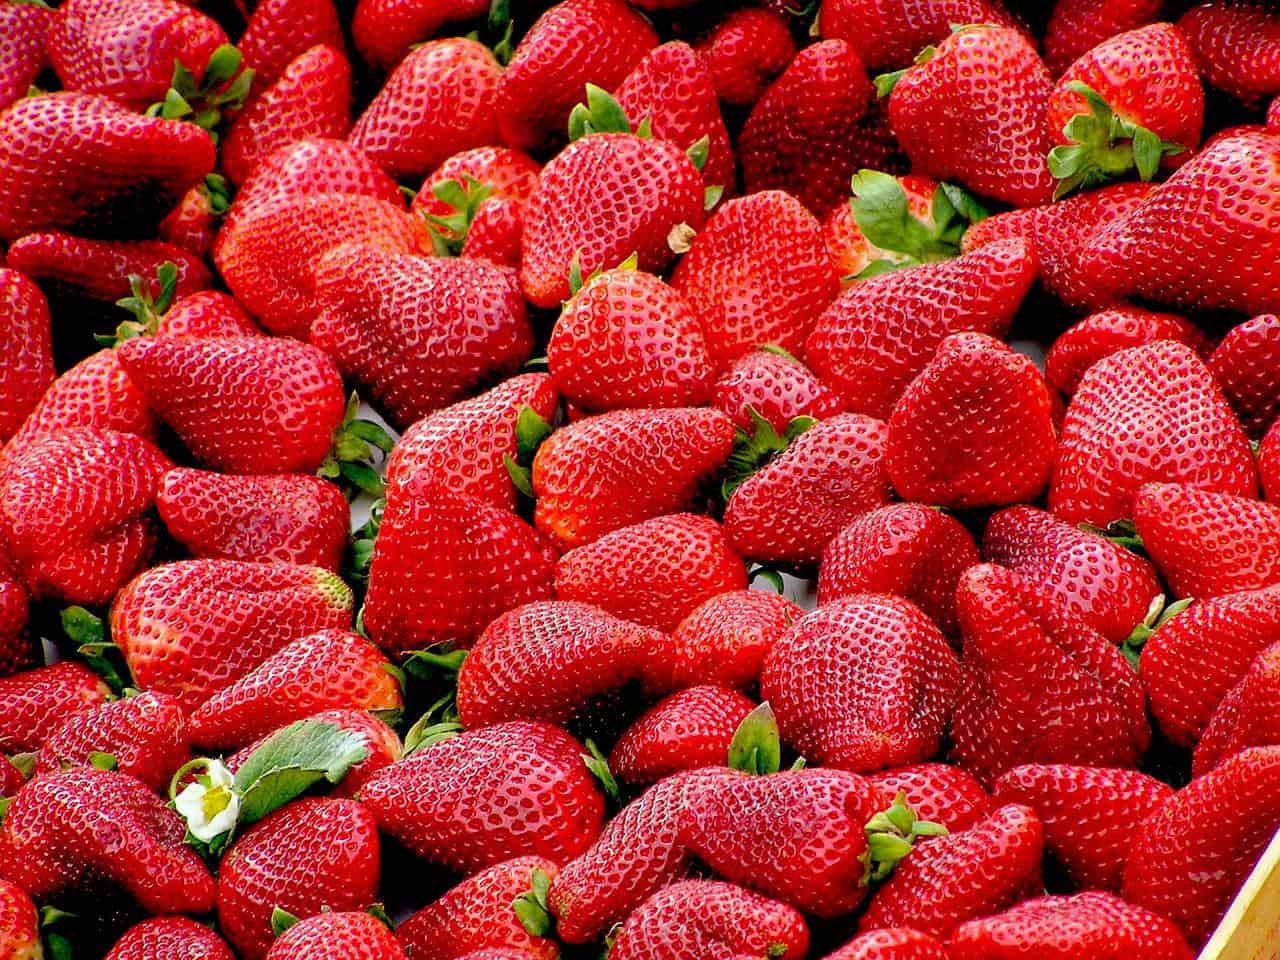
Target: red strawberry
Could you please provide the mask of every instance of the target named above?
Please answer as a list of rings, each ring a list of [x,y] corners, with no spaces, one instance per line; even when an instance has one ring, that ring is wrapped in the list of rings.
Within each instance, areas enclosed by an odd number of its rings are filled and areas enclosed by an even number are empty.
[[[207,926],[186,917],[172,916],[147,919],[130,928],[115,944],[107,955],[106,960],[186,960],[194,957],[200,960],[234,960],[234,956],[223,940]]]
[[[166,790],[175,771],[191,757],[186,717],[177,700],[162,693],[144,692],[73,714],[54,727],[42,744],[36,766],[36,773],[49,773],[75,766],[93,765],[95,753],[107,754],[114,759],[114,769],[139,779],[157,793]]]
[[[52,10],[44,6],[19,2],[4,4],[0,9],[0,70],[0,111],[24,97],[43,69],[48,65],[46,41],[49,26],[54,16]]]
[[[1268,647],[1258,654],[1240,680],[1223,698],[1215,710],[1194,749],[1192,774],[1201,776],[1232,756],[1250,747],[1280,744],[1280,673],[1280,642]]]
[[[816,215],[822,216],[847,197],[847,186],[851,176],[871,159],[869,136],[863,125],[874,92],[862,62],[851,46],[842,40],[826,40],[802,49],[755,105],[741,131],[738,147],[746,193],[777,189],[791,193]]]
[[[113,301],[131,294],[130,275],[152,278],[157,276],[159,266],[169,260],[177,269],[176,296],[183,296],[207,288],[211,283],[211,275],[199,257],[166,243],[150,241],[122,242],[87,239],[64,233],[42,233],[27,235],[9,246],[7,265],[35,280],[46,280],[71,287],[91,299]],[[158,281],[148,279],[150,293],[158,296],[160,292]]]
[[[522,925],[513,904],[529,892],[538,872],[553,882],[558,872],[556,865],[548,859],[529,856],[500,862],[459,883],[434,902],[417,911],[400,925],[396,934],[409,960],[427,960],[439,957],[474,957],[476,951],[486,949],[509,949],[530,960],[555,960],[559,950],[549,938],[531,935]]]
[[[653,783],[678,771],[720,766],[726,762],[732,740],[745,718],[757,705],[741,693],[724,687],[706,685],[691,687],[669,695],[633,722],[619,738],[609,756],[609,769],[623,782],[631,784]]]
[[[859,935],[838,950],[826,956],[823,960],[948,960],[950,954],[942,943],[929,935],[907,928],[887,928],[867,932]]]
[[[357,0],[351,27],[357,49],[365,60],[381,70],[389,70],[418,42],[434,35],[445,25],[482,17],[489,8],[485,0]]]
[[[1258,463],[1262,486],[1269,501],[1280,501],[1280,417],[1261,442],[1258,457]]]
[[[6,757],[0,764],[0,797],[6,798],[14,796],[19,788],[26,782],[26,776]]]
[[[840,393],[853,411],[886,419],[908,384],[926,367],[947,335],[968,330],[1002,337],[1034,280],[1036,260],[1028,243],[1016,240],[994,243],[953,260],[914,267],[876,276],[851,286],[821,316],[805,344],[805,358],[822,380]]]
[[[1072,63],[1098,45],[1115,36],[1147,25],[1160,19],[1165,0],[1059,0],[1055,1],[1043,38],[1046,63],[1055,76],[1061,75]]]
[[[668,642],[656,648],[645,669],[645,683],[648,688],[661,692],[704,684],[716,684],[741,690],[756,686],[766,653],[801,614],[801,609],[785,596],[767,591],[740,590],[727,592],[708,599],[690,613],[676,626]]]
[[[1136,770],[1099,767],[1043,764],[1013,767],[996,781],[993,792],[999,802],[1023,804],[1035,810],[1044,826],[1046,851],[1065,871],[1075,889],[1119,891],[1125,862],[1133,836],[1173,793],[1172,787]]]
[[[1041,510],[1025,505],[1000,511],[990,518],[983,539],[984,557],[1047,589],[1072,613],[1115,644],[1123,643],[1146,617],[1161,594],[1160,582],[1150,564],[1133,552],[1100,535],[1066,523]]]
[[[1267,112],[1266,125],[1268,129],[1274,132],[1280,132],[1280,95],[1272,101]]]
[[[1103,960],[1191,960],[1193,953],[1176,925],[1160,915],[1098,890],[1070,897],[1050,896],[1029,899],[1000,914],[973,920],[960,926],[948,943],[948,956],[954,960],[1013,960],[1027,956]]]
[[[912,175],[897,177],[871,170],[862,170],[852,179],[853,199],[832,209],[824,221],[825,242],[844,286],[861,277],[884,271],[885,267],[915,265],[928,259],[948,259],[959,253],[959,243],[941,235],[957,221],[966,230],[969,217],[977,215],[976,208],[970,215],[957,212],[950,198],[960,189],[949,185],[944,189],[932,179]],[[869,205],[885,203],[898,207],[905,197],[907,218],[885,224],[867,216],[874,209]],[[951,218],[940,224],[934,218],[933,203],[940,195],[951,210]],[[927,240],[905,236],[914,232],[911,224],[913,220],[923,226]],[[879,246],[864,232],[863,224],[886,246]]]
[[[733,884],[706,880],[686,880],[661,890],[642,904],[625,920],[608,950],[609,960],[660,960],[667,957],[732,955],[737,960],[804,957],[809,946],[809,934],[803,916],[789,905],[751,892]]]
[[[559,558],[555,573],[556,595],[562,599],[593,603],[621,618],[669,631],[702,602],[717,594],[747,587],[746,565],[729,543],[722,528],[711,518],[692,514],[673,514],[652,518],[605,534],[594,542],[571,549]]]
[[[1054,182],[1044,158],[1049,146],[1044,117],[1051,88],[1051,77],[1028,37],[1013,28],[979,26],[950,34],[935,49],[927,47],[896,81],[886,81],[878,89],[890,88],[889,121],[915,173],[941,180],[955,180],[979,193],[1020,207],[1050,201]],[[1001,76],[1000,85],[989,84],[987,78]]]
[[[151,332],[159,336],[190,336],[205,337],[228,336],[249,336],[261,333],[242,306],[228,294],[212,290],[202,290],[176,299],[156,321],[155,329]]]
[[[956,633],[955,587],[963,571],[980,561],[978,550],[967,530],[954,517],[918,504],[893,504],[872,511],[852,521],[831,540],[822,556],[818,589],[821,603],[866,592],[894,594],[913,601],[948,634]]]
[[[364,807],[374,813],[381,829],[423,859],[469,874],[516,856],[538,855],[560,864],[587,850],[601,830],[605,802],[583,760],[584,747],[558,727],[542,722],[511,722],[469,732],[425,746],[409,758],[375,774],[360,792]]]
[[[315,290],[319,311],[311,330],[311,341],[332,356],[344,373],[370,385],[371,391],[398,424],[407,425],[441,407],[465,398],[478,388],[516,373],[531,353],[533,340],[524,305],[513,272],[480,260],[422,257],[351,245],[335,249],[316,263]]]
[[[373,550],[363,620],[371,639],[396,656],[444,642],[466,648],[497,615],[522,604],[551,596],[555,554],[546,540],[514,514],[471,497],[452,493],[427,476],[415,476],[391,489]]]
[[[1280,416],[1280,334],[1280,315],[1266,314],[1247,321],[1233,328],[1223,339],[1208,360],[1209,367],[1222,391],[1238,414],[1247,433],[1253,437],[1261,436],[1269,425]]]
[[[7,359],[0,371],[0,441],[5,441],[14,435],[55,378],[52,350],[49,309],[45,298],[34,282],[15,270],[0,268],[0,310],[7,319],[3,351]]]
[[[820,8],[818,26],[821,36],[842,38],[852,44],[871,69],[905,67],[926,45],[944,42],[953,25],[988,23],[1014,27],[1017,23],[1005,10],[1000,0],[824,0]]]
[[[436,237],[437,245],[466,256],[487,259],[499,265],[519,268],[525,208],[536,186],[540,165],[525,153],[505,147],[486,146],[463,151],[448,158],[426,178],[411,204],[411,210],[426,217]]]
[[[162,480],[155,501],[165,528],[195,556],[239,560],[268,560],[317,565],[337,572],[347,545],[350,516],[347,502],[338,487],[318,477],[303,474],[245,477],[181,468],[169,471]]]
[[[304,919],[290,927],[273,942],[266,956],[271,960],[330,960],[358,956],[365,960],[405,960],[406,954],[387,924],[366,912],[342,912],[338,913],[325,913]]]
[[[100,676],[77,661],[67,661],[0,677],[0,702],[3,721],[0,725],[0,751],[11,754],[37,750],[64,719],[89,710],[106,702],[111,692]]]
[[[495,198],[482,203],[469,224],[462,249],[462,257],[486,260],[496,265],[517,270],[520,266],[523,236],[525,203],[511,198]]]
[[[498,115],[502,141],[517,149],[528,150],[562,138],[571,109],[583,98],[584,84],[589,82],[607,90],[614,89],[649,50],[658,44],[657,36],[647,21],[620,0],[564,0],[544,11],[518,45],[499,85]]]
[[[937,763],[923,763],[890,769],[868,775],[867,779],[890,795],[905,794],[905,800],[919,819],[940,823],[953,833],[969,829],[995,811],[996,804],[975,777],[958,767]]]
[[[121,345],[117,351],[125,370],[163,420],[171,426],[199,461],[210,467],[243,475],[315,471],[328,454],[334,433],[342,422],[345,409],[342,382],[331,360],[315,347],[285,339],[243,336],[210,338],[138,338]]]
[[[1175,794],[1142,824],[1131,848],[1124,875],[1123,894],[1127,900],[1162,914],[1180,926],[1191,943],[1202,944],[1255,864],[1280,823],[1280,747],[1260,747],[1237,754]]]
[[[1049,492],[1049,509],[1068,523],[1088,522],[1101,526],[1133,515],[1135,495],[1144,483],[1156,481],[1189,484],[1209,491],[1244,496],[1256,496],[1257,478],[1248,441],[1206,366],[1190,347],[1168,340],[1119,351],[1097,362],[1085,373],[1069,406],[1060,432],[1059,449]],[[1178,444],[1165,443],[1164,438],[1178,436]]]
[[[1248,103],[1280,93],[1280,18],[1263,3],[1248,0],[1240,3],[1214,2],[1202,3],[1186,13],[1178,22],[1195,52],[1202,71],[1211,84]]]
[[[246,67],[253,69],[255,82],[261,86],[271,85],[284,73],[290,62],[316,45],[323,44],[342,52],[344,45],[343,32],[333,0],[264,0],[256,4],[243,33],[237,43]]]
[[[11,881],[40,901],[91,891],[96,903],[118,888],[148,913],[207,913],[213,906],[217,885],[198,855],[183,843],[184,828],[181,820],[143,783],[123,773],[83,767],[40,775],[21,788],[10,804],[0,832],[0,878]]]
[[[959,668],[954,654],[940,630],[910,601],[882,595],[864,594],[829,603],[802,618],[772,646],[765,660],[760,682],[761,697],[773,706],[782,738],[808,759],[823,765],[861,772],[926,761],[938,753],[959,680]]]
[[[229,185],[221,175],[209,174],[204,182],[189,189],[176,203],[157,226],[158,239],[194,254],[205,256],[212,250],[221,221],[230,204]]]
[[[569,601],[543,601],[517,607],[494,620],[477,639],[457,676],[457,706],[460,721],[469,729],[515,720],[538,720],[564,725],[580,717],[588,708],[638,678],[648,653],[665,640],[656,630],[621,619],[588,604]]]
[[[843,402],[799,361],[779,348],[766,346],[743,354],[723,374],[716,383],[713,405],[730,416],[736,426],[744,430],[754,430],[756,425],[749,411],[754,409],[780,436],[794,418],[803,416],[821,420],[843,412]]]
[[[31,603],[29,594],[11,560],[4,551],[0,551],[0,677],[36,666],[38,653],[32,634],[28,629]]]
[[[220,929],[245,960],[263,960],[272,942],[272,913],[277,908],[303,918],[329,911],[362,910],[376,899],[380,865],[379,840],[374,816],[367,807],[347,799],[307,798],[289,803],[250,828],[229,848],[220,865],[217,904]]]
[[[174,695],[190,710],[293,640],[323,629],[349,627],[352,614],[352,593],[337,576],[320,568],[288,564],[263,564],[224,560],[194,560],[154,567],[131,582],[117,597],[111,611],[111,637],[121,648],[138,686]]]
[[[215,164],[215,148],[208,134],[195,125],[142,116],[105,97],[76,93],[61,93],[22,99],[0,114],[0,238],[11,241],[32,232],[65,228],[118,230],[138,220],[138,228],[159,219],[186,190],[203,180]]]
[[[696,48],[707,64],[716,94],[722,102],[735,106],[751,106],[758,100],[768,86],[786,67],[794,56],[796,49],[786,18],[766,8],[746,7],[729,13]]]
[[[700,486],[727,460],[733,445],[733,426],[727,417],[715,410],[681,408],[664,410],[622,410],[590,417],[556,431],[539,449],[533,463],[532,484],[537,497],[536,526],[563,550],[588,543],[614,530],[687,507]]]
[[[1068,612],[1050,592],[1000,567],[985,564],[968,569],[957,586],[957,605],[963,637],[964,678],[956,704],[952,728],[953,758],[987,783],[1009,768],[1024,763],[1069,763],[1133,767],[1149,743],[1143,689],[1124,657],[1105,638]]]
[[[824,248],[820,223],[793,197],[779,190],[768,190],[725,203],[697,235],[672,275],[672,285],[687,299],[701,322],[714,365],[722,370],[760,344],[773,344],[796,353],[817,317],[838,293],[836,274]]]

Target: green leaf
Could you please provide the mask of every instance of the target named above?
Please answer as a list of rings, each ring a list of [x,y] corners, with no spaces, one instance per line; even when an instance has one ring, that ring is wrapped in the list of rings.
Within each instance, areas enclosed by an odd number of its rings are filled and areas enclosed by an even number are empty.
[[[876,76],[873,81],[877,98],[882,99],[890,96],[897,84],[906,73],[908,69],[901,69],[896,71],[883,73]]]
[[[11,795],[7,797],[0,797],[0,825],[2,825],[8,809],[14,799]]]
[[[238,826],[256,822],[323,780],[333,784],[340,782],[350,769],[368,756],[368,751],[359,736],[335,724],[313,720],[301,720],[272,735],[248,756],[235,775],[234,788],[242,797]]]
[[[739,428],[736,434],[734,448],[726,465],[725,475],[721,485],[721,498],[726,503],[736,490],[743,482],[782,452],[798,436],[813,426],[816,422],[812,417],[798,417],[793,420],[781,436],[774,430],[773,426],[752,407],[747,408],[754,425],[754,432],[749,434]]]
[[[652,124],[652,116],[646,115],[635,129],[635,135],[644,139],[653,139]]]
[[[1162,144],[1160,138],[1151,131],[1143,127],[1137,127],[1133,139],[1133,153],[1135,165],[1141,180],[1150,181],[1158,171],[1162,155]]]
[[[9,756],[9,761],[19,772],[25,779],[29,779],[34,775],[38,754],[35,752],[24,752]]]
[[[210,83],[220,85],[232,79],[241,65],[242,59],[241,52],[234,46],[228,43],[220,46],[214,51],[207,62],[204,77],[206,84]]]
[[[776,593],[782,594],[785,589],[785,584],[779,571],[763,564],[758,564],[748,569],[748,581],[751,585],[757,580],[762,580],[769,584]]]
[[[778,772],[781,766],[781,745],[776,719],[768,701],[762,703],[750,712],[739,725],[729,746],[727,761],[728,767],[759,775],[766,775]]]
[[[277,906],[272,909],[270,917],[270,924],[273,936],[279,937],[299,922],[299,917]]]
[[[588,739],[585,744],[589,752],[581,755],[587,768],[599,782],[608,798],[614,802],[618,802],[620,797],[619,786],[609,767],[607,759],[592,740]]]
[[[885,880],[891,875],[899,862],[912,851],[915,841],[921,838],[947,835],[948,831],[943,825],[929,821],[918,820],[913,809],[907,805],[905,793],[899,791],[891,806],[873,816],[866,824],[867,850],[861,857],[865,870],[862,881],[864,885]]]
[[[530,406],[526,405],[520,408],[516,424],[517,456],[521,462],[530,462],[541,444],[552,432],[550,424]]]
[[[521,465],[508,454],[503,454],[503,464],[512,483],[520,494],[530,499],[534,498],[535,494],[533,489],[530,469]]]
[[[389,930],[394,931],[394,922],[388,913],[384,904],[379,902],[376,902],[366,907],[364,912],[380,922]]]
[[[405,733],[403,755],[407,757],[420,750],[442,741],[458,735],[463,731],[462,725],[455,721],[427,722],[432,714],[429,710]]]
[[[106,642],[106,626],[104,620],[81,606],[71,606],[61,610],[59,613],[62,629],[69,639],[78,645],[102,644]]]
[[[709,211],[719,203],[724,193],[724,187],[720,185],[712,185],[704,188],[704,210]]]
[[[530,889],[516,898],[512,904],[512,908],[526,932],[535,937],[551,936],[554,926],[554,918],[549,906],[550,877],[540,868],[535,868],[531,871]]]
[[[690,160],[699,172],[703,170],[709,157],[710,144],[709,136],[705,134],[688,147],[686,153]]]
[[[599,133],[632,133],[632,126],[623,108],[606,90],[592,83],[586,83],[586,103],[576,105],[571,112],[569,120],[569,139],[573,141],[587,135]]]
[[[118,762],[116,757],[112,754],[106,752],[94,750],[90,752],[87,758],[91,766],[103,771],[115,771],[118,767]]]
[[[577,293],[583,287],[583,276],[580,258],[581,250],[576,250],[569,263],[568,284],[571,296]]]

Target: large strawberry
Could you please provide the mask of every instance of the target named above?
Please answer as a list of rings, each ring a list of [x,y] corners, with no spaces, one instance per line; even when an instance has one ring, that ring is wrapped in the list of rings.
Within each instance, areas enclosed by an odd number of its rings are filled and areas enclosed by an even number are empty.
[[[143,286],[140,298],[136,292],[133,297],[141,300],[142,329],[125,326],[126,334],[166,336],[196,336],[200,337],[254,335],[261,333],[242,306],[231,296],[220,291],[202,290],[176,298],[164,310],[163,297],[147,302],[148,291]],[[135,310],[131,300],[128,308]]]
[[[33,281],[15,270],[0,267],[0,310],[7,318],[4,340],[5,363],[0,371],[0,441],[7,441],[18,429],[37,404],[55,377],[53,361],[49,309],[43,294]]]
[[[1223,698],[1215,710],[1194,749],[1192,770],[1194,775],[1202,775],[1232,756],[1250,747],[1280,743],[1280,696],[1280,642],[1268,647],[1258,654],[1240,680]]]
[[[905,67],[926,45],[944,42],[953,25],[988,23],[1011,27],[1017,25],[999,0],[822,0],[817,25],[822,37],[838,37],[852,44],[870,68],[879,69]]]
[[[1055,76],[1060,75],[1073,62],[1099,44],[1115,36],[1159,20],[1165,0],[1055,0],[1044,32],[1043,41],[1045,61]]]
[[[940,823],[951,832],[967,830],[993,813],[997,805],[975,777],[959,767],[938,763],[923,763],[894,768],[866,775],[868,780],[895,797],[901,792],[918,819]]]
[[[609,768],[618,779],[629,784],[652,783],[679,771],[724,765],[738,728],[756,706],[755,701],[728,687],[701,685],[681,690],[663,699],[634,721],[617,740],[609,756]]]
[[[65,719],[90,710],[106,702],[111,692],[101,677],[77,661],[67,661],[0,677],[0,704],[3,708],[0,726],[0,751],[7,753],[29,752],[38,749]]]
[[[765,7],[746,7],[730,11],[697,46],[696,50],[705,61],[717,96],[725,104],[748,107],[756,102],[770,83],[784,70],[794,56],[796,48],[785,17]]]
[[[445,25],[473,20],[485,15],[489,5],[485,0],[358,0],[350,24],[356,46],[363,58],[376,68],[385,71],[390,69],[417,43],[436,34]]]
[[[405,953],[386,922],[366,912],[349,911],[324,913],[304,919],[292,925],[273,942],[267,954],[267,960],[337,960],[342,957],[359,956],[365,960],[405,960]]]
[[[741,355],[715,383],[713,405],[731,417],[736,425],[745,431],[756,429],[752,410],[766,421],[780,437],[793,419],[803,416],[821,420],[843,412],[843,401],[797,359],[779,348],[767,345]]]
[[[1238,3],[1218,0],[1197,5],[1178,21],[1179,28],[1187,35],[1202,71],[1212,85],[1246,102],[1253,102],[1280,93],[1280,17],[1265,4],[1250,0]]]
[[[1260,436],[1280,415],[1280,355],[1280,315],[1266,314],[1245,321],[1228,332],[1208,360],[1210,370],[1251,437]]]
[[[17,2],[0,5],[0,111],[24,97],[48,63],[46,40],[49,26],[53,18],[53,11],[46,6]]]
[[[181,915],[147,919],[133,926],[118,940],[107,955],[106,960],[184,960],[189,957],[198,957],[202,960],[234,960],[234,956],[224,941],[206,925]]]
[[[341,51],[344,45],[343,32],[333,0],[264,0],[256,4],[246,26],[237,43],[246,67],[254,69],[254,81],[260,85],[271,85],[283,73],[291,61],[316,45],[324,44]]]

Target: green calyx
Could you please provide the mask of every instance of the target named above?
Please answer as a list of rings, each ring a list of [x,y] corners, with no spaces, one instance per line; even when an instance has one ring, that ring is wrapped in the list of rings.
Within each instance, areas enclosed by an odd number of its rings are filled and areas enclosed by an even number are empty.
[[[457,676],[467,656],[466,650],[452,650],[445,646],[412,652],[405,660],[402,667],[408,685],[412,683],[436,698],[404,735],[404,752],[406,756],[461,733],[456,697]]]
[[[120,647],[110,639],[106,621],[83,606],[70,606],[59,611],[60,624],[64,633],[76,646],[76,653],[87,666],[101,677],[116,697],[121,697],[133,686],[131,674]]]
[[[913,809],[907,805],[905,793],[899,791],[892,805],[871,818],[866,825],[867,849],[861,858],[866,869],[862,880],[864,885],[885,880],[890,876],[900,861],[911,851],[919,838],[947,835],[948,831],[943,825],[929,821],[918,820]]]
[[[912,67],[906,68],[878,75],[872,79],[878,99],[883,99],[890,96],[897,84]],[[930,45],[922,49],[920,53],[914,58],[912,66],[917,66],[929,62],[937,53],[937,47]]]
[[[554,918],[549,905],[549,893],[551,882],[547,873],[540,868],[534,868],[531,872],[529,890],[517,897],[512,903],[512,908],[524,929],[533,937],[550,937],[554,928]]]
[[[534,498],[531,473],[532,463],[540,444],[552,433],[551,424],[528,405],[521,408],[518,414],[515,430],[516,434],[516,455],[504,454],[503,464],[513,484],[520,494],[527,498]]]
[[[748,713],[736,730],[728,750],[727,765],[734,769],[757,775],[766,775],[778,772],[781,767],[781,744],[776,718],[767,700]]]
[[[726,503],[737,489],[752,475],[785,450],[794,439],[816,424],[816,419],[807,416],[795,417],[781,434],[753,408],[747,407],[754,425],[754,432],[750,434],[740,428],[737,431],[733,450],[726,467],[726,474],[721,485],[721,497]]]
[[[1113,521],[1104,528],[1087,523],[1080,524],[1078,528],[1083,531],[1104,537],[1116,545],[1145,556],[1145,546],[1134,521],[1126,519]]]
[[[1188,608],[1193,603],[1193,598],[1185,598],[1167,605],[1165,594],[1158,594],[1152,601],[1142,621],[1137,624],[1121,646],[1121,652],[1134,669],[1138,670],[1141,651],[1147,642],[1156,631],[1170,620]]]
[[[461,253],[470,227],[480,207],[493,193],[493,187],[467,175],[461,180],[450,179],[439,182],[432,187],[433,195],[452,209],[453,213],[443,216],[423,214],[431,232],[434,249],[437,256],[456,256]]]
[[[633,126],[625,111],[615,98],[604,89],[588,82],[585,86],[586,92],[586,102],[575,105],[570,114],[568,124],[568,134],[571,142],[595,133],[633,133],[646,139],[652,137],[651,120],[646,116],[639,125]]]
[[[117,300],[115,305],[131,313],[134,319],[121,322],[112,335],[95,335],[95,340],[103,347],[114,347],[129,339],[154,334],[158,328],[160,320],[172,305],[175,296],[178,279],[177,265],[171,261],[165,261],[157,267],[156,274],[159,293],[153,296],[150,280],[138,274],[128,274],[130,296]]]
[[[369,516],[364,524],[352,531],[348,566],[346,571],[348,578],[362,584],[367,584],[373,552],[386,504],[385,498],[380,497],[371,503]]]
[[[571,298],[579,292],[585,285],[603,274],[606,269],[602,266],[598,266],[584,276],[581,260],[581,250],[576,250],[569,263],[567,280]],[[614,270],[634,271],[638,269],[638,251],[633,251],[629,256],[615,266]]]
[[[317,471],[317,475],[338,482],[350,500],[363,493],[375,498],[382,498],[385,492],[385,482],[377,467],[385,465],[385,459],[394,447],[394,440],[383,426],[377,422],[359,417],[360,398],[354,391],[349,399],[343,421],[335,432],[329,454]]]
[[[253,69],[241,69],[243,59],[239,50],[231,44],[223,44],[212,53],[205,67],[202,83],[197,83],[191,70],[182,64],[175,62],[171,84],[162,101],[151,105],[146,111],[147,115],[176,120],[190,120],[209,132],[216,144],[219,136],[218,131],[226,112],[237,110],[243,106],[251,87],[254,76]]]
[[[272,909],[270,917],[270,924],[273,936],[279,937],[299,922],[299,917],[277,906]]]
[[[486,32],[497,39],[491,45],[492,53],[500,65],[507,66],[514,51],[513,39],[514,23],[511,17],[509,0],[492,0],[486,19]]]
[[[1101,95],[1084,83],[1073,80],[1066,88],[1083,97],[1089,109],[1089,113],[1078,113],[1067,122],[1062,132],[1071,143],[1054,147],[1047,156],[1050,173],[1059,181],[1055,189],[1055,200],[1080,188],[1088,188],[1120,178],[1135,170],[1142,181],[1154,179],[1164,158],[1186,152],[1183,145],[1163,140],[1152,131],[1118,115]]]
[[[609,799],[616,804],[620,798],[620,792],[618,784],[609,766],[607,758],[593,741],[589,739],[584,742],[588,752],[580,755],[587,768],[598,781]]]

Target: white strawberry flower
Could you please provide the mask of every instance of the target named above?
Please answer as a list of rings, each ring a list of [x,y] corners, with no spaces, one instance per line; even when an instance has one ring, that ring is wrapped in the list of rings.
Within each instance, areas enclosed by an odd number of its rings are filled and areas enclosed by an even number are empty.
[[[220,761],[208,760],[199,779],[187,785],[174,799],[174,805],[178,813],[183,817],[192,836],[206,843],[230,831],[235,825],[239,814],[241,798],[233,788],[234,774]]]

